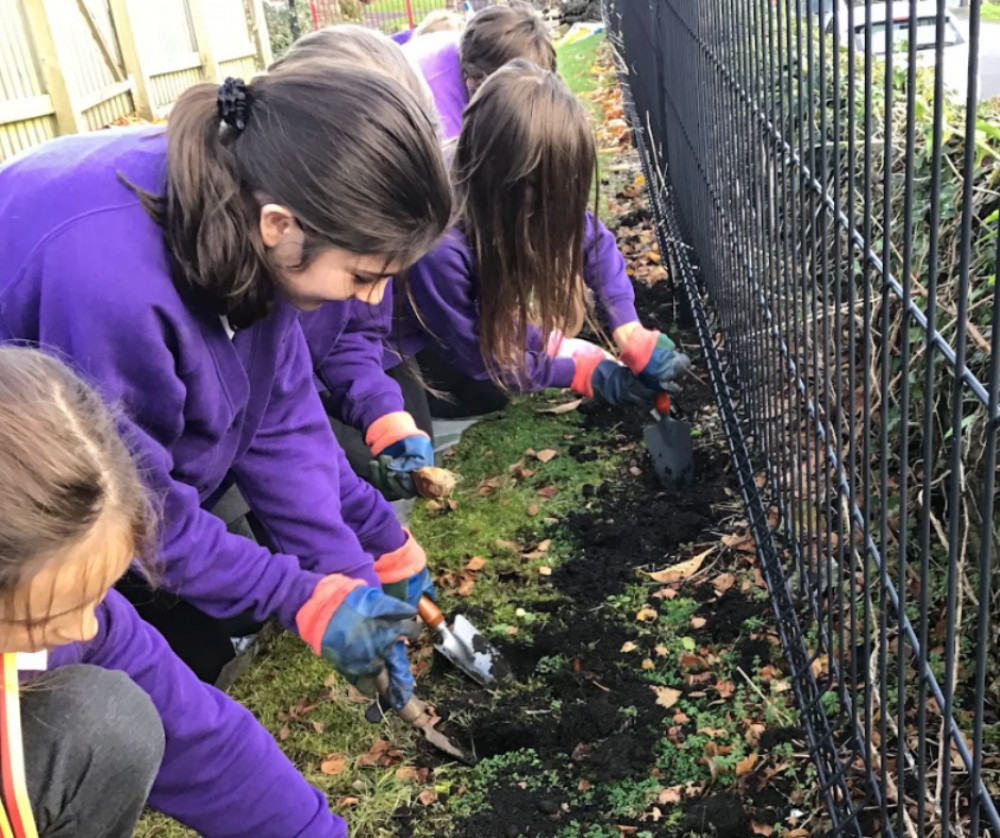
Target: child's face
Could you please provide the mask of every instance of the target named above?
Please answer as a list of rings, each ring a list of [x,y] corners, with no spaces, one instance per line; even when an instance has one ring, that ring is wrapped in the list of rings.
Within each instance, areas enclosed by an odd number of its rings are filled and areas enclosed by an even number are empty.
[[[28,570],[25,580],[9,595],[0,597],[0,652],[33,652],[92,639],[97,631],[96,609],[113,585],[125,571],[133,558],[131,540],[118,522],[108,520],[111,516],[105,515],[98,521],[85,539],[62,553],[40,562],[37,571]]]

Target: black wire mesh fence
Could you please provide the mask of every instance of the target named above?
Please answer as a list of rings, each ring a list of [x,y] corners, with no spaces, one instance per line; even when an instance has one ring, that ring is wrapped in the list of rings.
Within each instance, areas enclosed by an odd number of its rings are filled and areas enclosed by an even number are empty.
[[[944,1],[847,4],[824,0],[606,0],[605,12],[658,224],[661,247],[689,300],[739,473],[755,538],[834,836],[1000,836],[1000,575],[995,485],[1000,361],[991,348],[997,328],[998,220],[1000,213],[1000,104],[978,101],[981,1],[971,0],[967,22],[953,17]]]

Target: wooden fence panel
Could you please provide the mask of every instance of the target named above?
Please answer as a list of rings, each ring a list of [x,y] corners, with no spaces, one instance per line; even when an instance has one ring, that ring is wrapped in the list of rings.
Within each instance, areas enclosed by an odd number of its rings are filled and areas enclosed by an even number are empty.
[[[261,0],[0,0],[0,162],[57,134],[100,129],[133,112],[147,119],[165,117],[178,97],[191,85],[205,80],[218,81],[229,75],[250,78],[269,64],[271,57]]]

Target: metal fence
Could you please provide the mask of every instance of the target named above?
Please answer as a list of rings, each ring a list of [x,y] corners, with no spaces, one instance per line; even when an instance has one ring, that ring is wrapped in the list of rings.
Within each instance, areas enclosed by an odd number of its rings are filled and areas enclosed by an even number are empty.
[[[606,0],[605,11],[658,224],[661,246],[689,300],[742,484],[744,497],[815,762],[834,836],[1000,836],[996,799],[1000,786],[1000,576],[995,485],[1000,360],[991,347],[997,332],[998,217],[1000,213],[1000,106],[977,101],[981,39],[980,0],[972,0],[967,22],[952,20],[944,2],[789,3],[772,0]]]

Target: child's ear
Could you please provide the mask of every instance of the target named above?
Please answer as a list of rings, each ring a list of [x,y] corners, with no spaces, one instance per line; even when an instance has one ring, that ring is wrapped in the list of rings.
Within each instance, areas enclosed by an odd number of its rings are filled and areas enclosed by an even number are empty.
[[[261,239],[264,245],[270,249],[289,241],[289,235],[300,230],[292,212],[284,206],[272,203],[261,206],[259,223]]]

